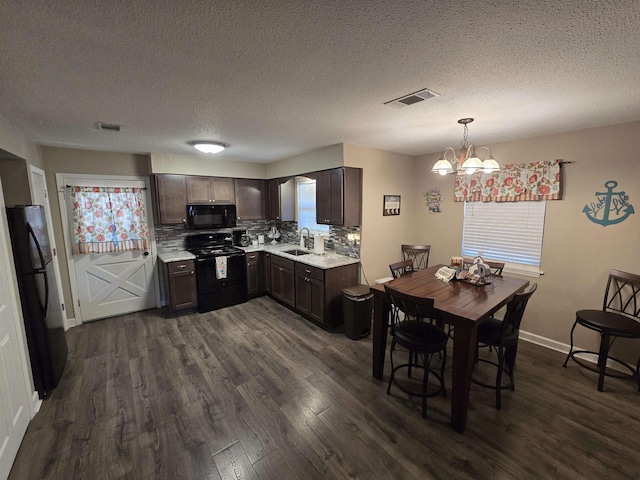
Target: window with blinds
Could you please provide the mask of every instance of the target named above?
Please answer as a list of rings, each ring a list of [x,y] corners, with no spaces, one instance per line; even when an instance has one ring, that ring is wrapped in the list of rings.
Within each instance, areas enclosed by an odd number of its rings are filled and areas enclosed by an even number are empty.
[[[296,182],[297,188],[297,216],[298,230],[307,227],[311,232],[320,233],[329,233],[330,229],[329,225],[320,225],[316,223],[316,181],[309,179],[307,180],[299,180]]]
[[[462,255],[475,257],[480,254],[486,259],[505,262],[505,272],[535,276],[539,276],[541,272],[541,259],[546,206],[546,201],[523,201],[521,202],[465,202],[462,250]]]

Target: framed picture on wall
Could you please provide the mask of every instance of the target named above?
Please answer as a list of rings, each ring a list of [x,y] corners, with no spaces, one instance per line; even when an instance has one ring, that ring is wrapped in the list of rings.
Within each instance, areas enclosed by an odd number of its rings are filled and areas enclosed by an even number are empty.
[[[383,216],[398,215],[400,214],[400,209],[401,195],[384,195],[383,204]]]

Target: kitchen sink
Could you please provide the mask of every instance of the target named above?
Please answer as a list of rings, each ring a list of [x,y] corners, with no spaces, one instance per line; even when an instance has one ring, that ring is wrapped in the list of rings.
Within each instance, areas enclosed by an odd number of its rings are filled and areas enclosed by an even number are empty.
[[[306,255],[312,253],[310,252],[305,250],[295,249],[293,250],[289,250],[282,252],[284,253],[296,256]]]

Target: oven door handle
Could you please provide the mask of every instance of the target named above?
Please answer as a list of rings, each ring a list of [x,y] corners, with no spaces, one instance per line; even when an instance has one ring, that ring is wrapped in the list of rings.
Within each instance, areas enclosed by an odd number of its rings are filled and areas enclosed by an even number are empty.
[[[211,257],[202,258],[198,258],[197,257],[196,262],[208,262],[215,261],[215,256]],[[233,253],[235,254],[221,255],[219,256],[225,256],[229,258],[234,257],[241,257],[245,256],[245,253]]]

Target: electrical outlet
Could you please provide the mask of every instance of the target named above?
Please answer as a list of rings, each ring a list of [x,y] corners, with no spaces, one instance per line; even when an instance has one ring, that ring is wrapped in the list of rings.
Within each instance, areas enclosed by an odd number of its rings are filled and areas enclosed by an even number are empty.
[[[360,235],[357,233],[349,233],[347,236],[349,242],[350,242],[355,245],[356,244],[358,243],[360,239]]]

